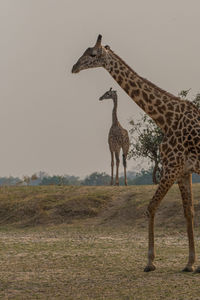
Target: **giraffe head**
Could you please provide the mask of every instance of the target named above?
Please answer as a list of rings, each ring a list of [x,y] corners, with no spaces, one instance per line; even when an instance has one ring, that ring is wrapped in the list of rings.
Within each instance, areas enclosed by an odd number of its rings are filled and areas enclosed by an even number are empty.
[[[101,43],[102,36],[100,35],[99,35],[96,42],[95,46],[93,47],[88,48],[78,60],[76,64],[74,65],[72,69],[72,73],[77,73],[81,71],[82,70],[90,68],[102,67],[106,65],[107,52],[105,47],[102,46]]]
[[[113,90],[112,89],[111,87],[110,90],[109,90],[105,93],[98,99],[101,101],[107,99],[113,99],[113,100],[117,98],[117,91]]]

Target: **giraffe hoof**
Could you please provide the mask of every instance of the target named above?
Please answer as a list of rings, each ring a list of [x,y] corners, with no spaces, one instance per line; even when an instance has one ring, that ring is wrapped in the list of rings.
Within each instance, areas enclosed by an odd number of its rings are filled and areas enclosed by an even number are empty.
[[[153,271],[157,268],[152,264],[153,265],[148,265],[144,268],[144,272],[148,272]]]
[[[193,272],[194,271],[194,267],[192,266],[187,266],[181,271],[186,272]],[[200,271],[200,270],[199,269],[199,271]]]
[[[194,272],[196,273],[200,273],[200,266],[198,266],[195,270]]]

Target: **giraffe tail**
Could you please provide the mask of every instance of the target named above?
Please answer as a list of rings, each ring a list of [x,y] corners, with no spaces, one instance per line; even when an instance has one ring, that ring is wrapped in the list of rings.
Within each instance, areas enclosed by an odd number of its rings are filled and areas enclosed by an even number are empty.
[[[127,166],[126,158],[125,154],[122,154],[123,161],[123,165],[125,169]]]

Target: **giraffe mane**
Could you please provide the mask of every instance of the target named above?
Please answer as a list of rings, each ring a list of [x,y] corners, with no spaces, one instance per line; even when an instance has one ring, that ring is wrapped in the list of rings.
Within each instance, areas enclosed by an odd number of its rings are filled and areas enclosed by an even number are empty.
[[[109,47],[108,45],[104,47],[108,50],[120,61],[133,73],[144,82],[148,84],[150,86],[154,88],[160,92],[170,97],[171,98],[181,101],[183,100],[181,98],[170,93],[164,90],[156,85],[150,81],[137,74],[127,63],[112,50],[111,51],[110,45]]]

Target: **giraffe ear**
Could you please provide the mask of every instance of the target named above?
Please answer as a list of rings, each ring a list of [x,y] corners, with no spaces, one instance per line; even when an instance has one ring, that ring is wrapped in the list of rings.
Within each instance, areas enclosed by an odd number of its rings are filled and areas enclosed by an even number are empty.
[[[95,45],[94,48],[97,48],[101,46],[102,35],[99,34]]]
[[[112,87],[111,87],[109,91],[112,91]]]

